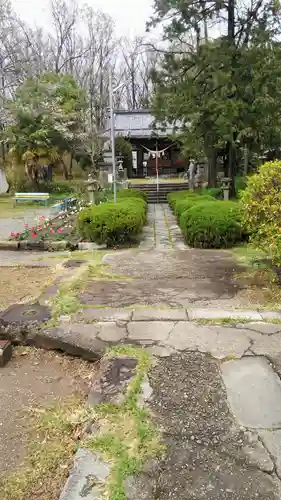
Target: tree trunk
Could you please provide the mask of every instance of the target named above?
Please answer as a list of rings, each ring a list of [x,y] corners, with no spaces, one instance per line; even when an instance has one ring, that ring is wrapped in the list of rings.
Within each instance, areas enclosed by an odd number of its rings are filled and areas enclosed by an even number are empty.
[[[230,193],[229,191],[230,198],[234,198],[236,193],[235,188],[235,163],[236,165],[235,158],[235,150],[232,143],[228,142],[227,146],[228,158],[228,176],[231,180],[230,189]]]
[[[213,149],[209,151],[208,156],[208,187],[211,188],[216,187],[217,177],[217,150],[213,148]]]
[[[73,170],[73,154],[72,152],[70,156],[69,171],[69,175],[68,177],[69,179],[73,179],[72,168]]]
[[[64,161],[65,160],[61,159],[62,164],[64,173],[65,180],[68,180],[69,179],[69,175],[68,171],[67,166]]]
[[[244,148],[244,176],[246,176],[248,175],[249,159],[249,149],[247,143]]]

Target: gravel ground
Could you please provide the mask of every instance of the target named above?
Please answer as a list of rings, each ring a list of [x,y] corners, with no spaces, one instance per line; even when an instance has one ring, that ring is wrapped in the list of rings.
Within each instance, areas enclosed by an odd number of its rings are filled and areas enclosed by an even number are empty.
[[[228,409],[224,387],[221,380],[218,363],[211,357],[196,353],[176,354],[158,363],[151,373],[150,380],[154,393],[151,405],[158,426],[162,426],[164,439],[167,445],[167,454],[157,471],[154,470],[154,483],[156,478],[156,498],[163,500],[278,500],[281,494],[280,482],[274,474],[265,473],[255,467],[247,465],[243,448],[246,439],[243,433],[237,426]],[[148,500],[152,497],[142,496],[139,490],[137,498]]]

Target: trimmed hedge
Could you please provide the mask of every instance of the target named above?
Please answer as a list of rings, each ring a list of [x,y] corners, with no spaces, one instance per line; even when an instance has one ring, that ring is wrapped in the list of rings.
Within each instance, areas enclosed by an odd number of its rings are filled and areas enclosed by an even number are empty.
[[[175,212],[175,207],[177,202],[183,200],[187,198],[196,197],[199,195],[194,192],[186,191],[178,191],[176,192],[172,192],[167,195],[168,202],[174,214]]]
[[[147,202],[147,195],[146,193],[139,190],[128,188],[130,189],[122,189],[122,190],[117,192],[117,199],[122,199],[135,198],[140,198]]]
[[[112,246],[116,244],[120,244],[132,241],[137,234],[141,231],[146,221],[147,203],[140,197],[128,197],[130,198],[121,200],[116,204],[112,202],[104,203],[96,206],[92,206],[80,212],[77,222],[77,226],[80,236],[88,241],[95,242],[99,244],[105,244],[108,246]]]
[[[223,197],[223,191],[222,187],[218,187],[214,188],[204,188],[200,189],[200,195],[208,195],[216,199],[222,199]]]
[[[206,195],[201,195],[196,196],[191,196],[181,200],[178,200],[175,205],[174,212],[178,220],[179,220],[182,214],[183,213],[194,206],[198,203],[210,201],[213,202],[214,200],[215,199],[210,196]]]
[[[183,212],[180,218],[180,226],[186,243],[192,247],[207,248],[227,248],[240,241],[243,240],[243,232],[241,224],[241,209],[238,203],[230,201],[205,201],[198,203],[193,207]]]

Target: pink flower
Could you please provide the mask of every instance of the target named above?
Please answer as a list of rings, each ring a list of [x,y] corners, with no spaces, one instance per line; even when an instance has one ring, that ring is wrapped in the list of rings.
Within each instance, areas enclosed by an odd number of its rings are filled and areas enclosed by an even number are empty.
[[[33,238],[37,236],[37,234],[36,233],[32,233],[31,237],[32,235],[32,239]]]
[[[43,220],[46,218],[44,216],[40,216],[40,219]]]
[[[31,229],[32,229],[33,232],[35,229],[35,227],[33,225]]]
[[[20,234],[18,231],[16,234],[17,237],[21,235]]]
[[[53,229],[50,231],[53,233],[55,233],[55,230]]]
[[[10,237],[14,237],[15,235],[12,231],[10,234]]]
[[[58,233],[62,233],[63,231],[62,227],[61,229],[60,227],[57,231]]]
[[[28,228],[28,224],[26,222],[24,225],[24,228]]]
[[[39,225],[37,229],[39,231],[42,229]]]

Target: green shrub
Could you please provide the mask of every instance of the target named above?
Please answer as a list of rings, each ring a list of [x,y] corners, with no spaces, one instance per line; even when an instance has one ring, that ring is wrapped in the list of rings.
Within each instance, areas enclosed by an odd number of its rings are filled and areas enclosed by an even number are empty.
[[[185,240],[187,244],[193,247],[208,248],[225,248],[229,247],[243,239],[243,232],[241,224],[241,209],[238,203],[230,201],[213,201],[205,200],[204,202],[198,203],[193,207],[183,212],[180,218],[180,226]]]
[[[196,197],[198,196],[195,192],[185,191],[179,191],[175,192],[172,192],[167,195],[168,202],[174,214],[176,204],[178,201],[186,199],[188,196],[188,198],[192,197]]]
[[[223,192],[222,187],[217,187],[215,188],[204,188],[200,189],[200,194],[203,195],[208,195],[216,199],[222,199],[223,195]]]
[[[87,240],[110,246],[117,244],[124,243],[132,241],[137,234],[141,231],[146,221],[146,211],[147,207],[146,203],[142,198],[131,198],[122,200],[117,203],[109,202],[94,206],[82,211],[79,215],[77,223],[78,231],[81,237]]]
[[[197,195],[199,196],[194,196],[186,197],[185,199],[179,200],[176,202],[174,212],[178,220],[179,220],[182,214],[182,213],[196,205],[198,203],[200,203],[204,201],[209,201],[213,202],[214,200],[215,199],[210,196],[206,195],[201,195],[203,196]]]
[[[281,266],[281,161],[271,161],[260,166],[257,173],[247,178],[247,187],[241,194],[241,202],[243,209],[243,225],[250,235],[251,240],[255,247],[267,252],[270,252],[273,263],[277,266]]]
[[[140,198],[147,202],[147,195],[146,193],[136,189],[131,188],[129,189],[123,189],[117,193],[117,199],[134,198]]]
[[[246,188],[247,184],[247,177],[237,176],[235,178],[235,190],[237,195],[241,194]]]

